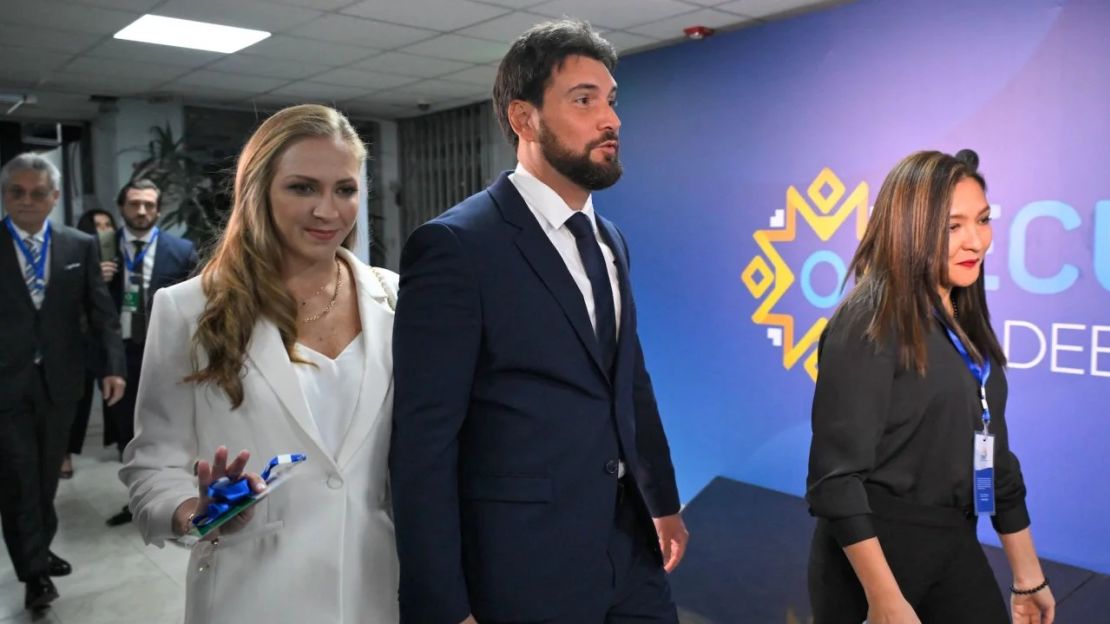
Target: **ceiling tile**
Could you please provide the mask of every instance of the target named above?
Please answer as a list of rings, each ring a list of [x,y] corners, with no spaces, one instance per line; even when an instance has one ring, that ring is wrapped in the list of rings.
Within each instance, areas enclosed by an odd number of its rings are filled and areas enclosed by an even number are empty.
[[[442,78],[458,82],[462,82],[479,86],[487,89],[491,89],[495,81],[498,69],[494,66],[488,65],[478,65],[458,72],[454,72],[442,76]]]
[[[304,8],[263,2],[256,0],[235,0],[231,2],[224,0],[167,0],[152,11],[157,15],[215,23],[225,25],[261,30],[269,32],[280,32],[312,20],[320,16],[321,12]]]
[[[19,89],[33,89],[45,78],[49,75],[49,71],[30,70],[5,67],[0,69],[0,85],[4,90]]]
[[[721,4],[714,8],[754,18],[762,18],[784,13],[795,13],[811,7],[814,11],[830,3],[824,0],[737,0]]]
[[[273,90],[269,93],[278,96],[288,96],[301,101],[329,102],[356,98],[367,94],[369,90],[361,87],[344,86],[305,81],[300,81]]]
[[[511,8],[519,10],[524,9],[538,5],[548,1],[549,0],[474,0],[478,3]]]
[[[704,26],[716,29],[751,22],[752,20],[732,13],[728,13],[711,9],[701,9],[696,11],[665,19],[660,21],[629,28],[630,32],[665,40],[684,37],[683,29],[690,26]]]
[[[139,59],[149,62],[186,67],[198,67],[225,56],[220,53],[188,49],[177,47],[114,39],[108,39],[95,47],[88,50],[85,54],[89,56],[127,61]]]
[[[510,42],[496,42],[455,35],[444,35],[436,38],[406,47],[401,51],[446,59],[476,63],[490,63],[498,60],[509,50]]]
[[[329,70],[328,66],[285,60],[279,60],[240,53],[234,53],[205,67],[209,69],[231,73],[246,74],[272,78],[280,78],[290,80],[308,78],[312,76]]]
[[[70,0],[71,2],[88,5],[92,5],[106,8],[129,11],[140,13],[145,13],[151,8],[164,0]]]
[[[252,94],[269,91],[288,83],[288,80],[214,71],[204,69],[189,73],[176,79],[174,84],[239,91],[245,91]]]
[[[90,95],[114,95],[119,96],[148,93],[161,81],[138,77],[128,74],[119,74],[97,75],[81,73],[54,72],[44,84],[44,86],[63,91],[84,93]]]
[[[113,34],[139,17],[139,13],[113,10],[89,5],[69,4],[47,0],[3,0],[4,22],[26,24],[37,27],[47,25],[52,28],[104,35]]]
[[[436,31],[409,27],[350,16],[328,14],[314,21],[291,30],[288,34],[323,40],[336,43],[344,43],[380,49],[389,49],[413,43],[436,36]]]
[[[551,20],[550,17],[538,14],[519,11],[459,30],[457,34],[486,39],[494,41],[510,43],[534,25]]]
[[[396,52],[388,52],[356,63],[353,67],[368,70],[422,78],[437,77],[451,72],[464,70],[472,66],[472,64],[449,60]]]
[[[652,37],[648,37],[623,31],[607,31],[602,33],[602,37],[608,41],[621,53],[628,51],[655,45],[658,45],[659,40]]]
[[[157,63],[150,63],[143,61],[126,61],[87,56],[83,56],[75,59],[64,68],[65,73],[77,73],[97,77],[104,77],[116,75],[123,76],[130,76],[138,79],[162,82],[170,81],[189,72],[188,68]]]
[[[31,72],[46,72],[61,68],[73,57],[68,54],[22,47],[0,46],[0,59],[3,59],[3,67]]]
[[[19,25],[0,23],[0,41],[4,44],[50,50],[58,52],[76,53],[92,46],[104,36],[98,35],[68,31],[62,31],[25,25]]]
[[[479,95],[489,91],[480,86],[469,84],[437,79],[429,79],[402,87],[393,91],[399,93],[440,98],[456,98]]]
[[[675,0],[606,0],[602,2],[595,0],[554,0],[532,9],[533,12],[554,17],[569,16],[586,20],[596,27],[602,28],[621,29],[631,26],[659,20],[689,11],[695,7]]]
[[[269,2],[280,4],[300,6],[311,8],[323,11],[332,11],[344,8],[358,3],[361,0],[266,0]]]
[[[370,56],[376,53],[368,48],[328,43],[316,40],[282,35],[276,35],[248,48],[251,54],[273,58],[300,61],[307,60],[311,62],[334,66],[344,65]]]
[[[391,74],[367,71],[349,68],[338,68],[325,73],[313,76],[312,80],[321,83],[362,88],[363,92],[368,92],[391,88],[415,82],[418,78],[400,76]]]
[[[453,0],[446,2],[439,0],[406,0],[402,3],[395,0],[366,0],[342,10],[345,13],[378,20],[445,31],[453,30],[474,24],[507,13],[508,9],[478,3],[467,0]]]

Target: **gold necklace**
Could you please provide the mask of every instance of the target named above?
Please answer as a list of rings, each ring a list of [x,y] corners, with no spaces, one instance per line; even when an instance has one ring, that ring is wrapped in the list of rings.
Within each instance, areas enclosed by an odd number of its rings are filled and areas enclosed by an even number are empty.
[[[334,306],[337,300],[342,281],[341,266],[337,258],[336,263],[336,267],[335,290],[330,300],[322,310],[312,316],[301,318],[301,322],[308,323],[316,321],[329,313]],[[326,291],[326,283],[322,288],[312,295],[310,298],[314,297]]]

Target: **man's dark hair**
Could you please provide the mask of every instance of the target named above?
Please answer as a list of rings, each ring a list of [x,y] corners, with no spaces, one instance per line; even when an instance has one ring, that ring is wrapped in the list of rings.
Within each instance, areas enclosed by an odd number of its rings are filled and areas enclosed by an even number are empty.
[[[568,56],[582,56],[602,62],[611,73],[617,64],[617,51],[584,21],[565,19],[538,24],[529,29],[514,42],[500,63],[492,94],[498,121],[507,139],[515,149],[520,141],[508,120],[508,107],[513,100],[521,100],[529,102],[538,108],[542,107],[544,91],[555,69],[560,68]]]
[[[117,197],[117,206],[122,208],[127,198],[128,191],[133,189],[138,190],[153,190],[157,192],[156,208],[160,209],[162,193],[158,186],[151,180],[144,178],[140,178],[128,181],[120,190]]]

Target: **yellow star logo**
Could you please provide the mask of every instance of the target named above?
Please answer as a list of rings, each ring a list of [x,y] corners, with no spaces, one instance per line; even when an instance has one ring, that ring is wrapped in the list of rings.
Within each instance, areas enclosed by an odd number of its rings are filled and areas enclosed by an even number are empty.
[[[763,255],[756,255],[742,272],[741,279],[755,299],[763,299],[751,318],[756,324],[768,326],[768,336],[776,346],[781,346],[784,369],[790,370],[804,357],[804,368],[812,380],[817,380],[817,342],[828,321],[827,317],[821,317],[806,330],[800,340],[795,340],[795,320],[793,315],[774,311],[775,307],[795,282],[795,275],[776,248],[776,244],[793,242],[796,237],[799,214],[821,241],[828,241],[854,213],[855,217],[855,238],[860,241],[866,226],[868,215],[868,185],[862,181],[845,197],[846,187],[834,172],[827,167],[822,169],[806,190],[806,198],[793,185],[787,189],[785,210],[778,210],[772,218],[768,229],[758,230],[752,235]]]

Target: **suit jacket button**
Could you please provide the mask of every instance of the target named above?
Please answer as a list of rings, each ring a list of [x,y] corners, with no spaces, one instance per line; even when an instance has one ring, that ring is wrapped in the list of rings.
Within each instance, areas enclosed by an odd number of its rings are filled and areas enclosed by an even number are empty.
[[[341,477],[337,475],[332,475],[328,477],[327,483],[328,487],[332,489],[338,489],[343,486],[343,481]]]
[[[617,474],[619,468],[619,464],[618,460],[610,460],[606,462],[604,469],[605,468],[606,473],[613,475]]]

